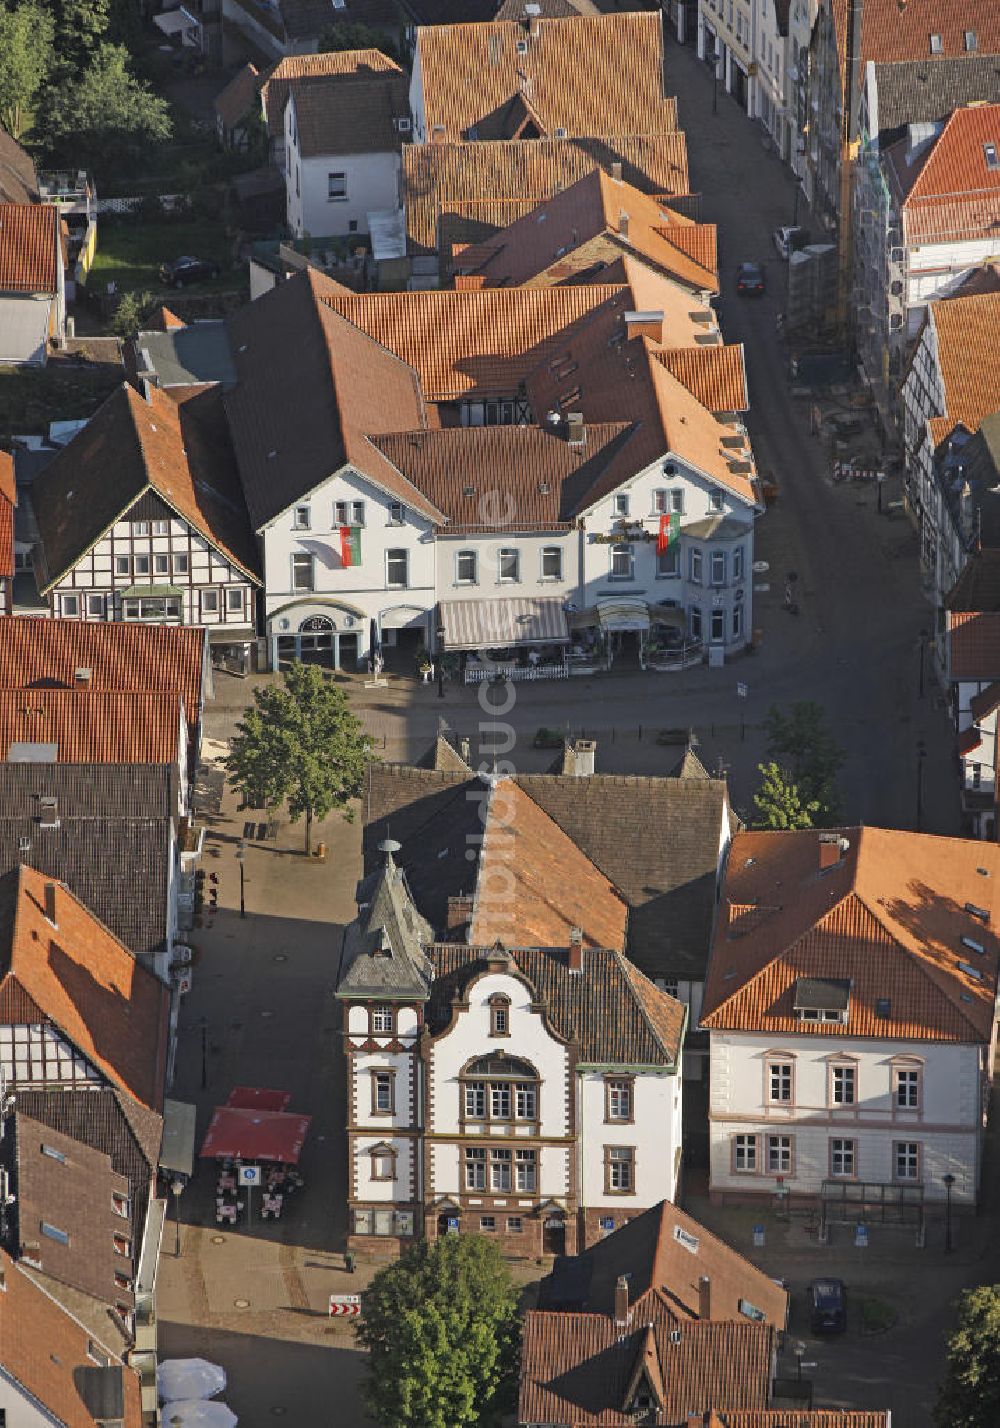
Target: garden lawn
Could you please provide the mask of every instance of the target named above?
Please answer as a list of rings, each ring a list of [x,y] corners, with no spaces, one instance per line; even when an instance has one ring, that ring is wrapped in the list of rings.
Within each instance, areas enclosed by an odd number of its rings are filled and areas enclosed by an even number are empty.
[[[222,273],[217,281],[194,283],[189,290],[193,293],[242,285],[246,273],[232,269],[232,244],[221,224],[202,219],[158,223],[137,219],[133,221],[99,221],[96,253],[88,283],[102,292],[108,282],[115,282],[118,291],[145,290],[154,293],[166,291],[159,277],[160,264],[181,256],[191,256],[219,264]]]

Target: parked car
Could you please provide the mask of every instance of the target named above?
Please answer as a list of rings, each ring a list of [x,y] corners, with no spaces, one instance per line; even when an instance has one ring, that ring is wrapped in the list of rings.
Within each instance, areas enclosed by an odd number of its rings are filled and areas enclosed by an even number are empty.
[[[788,261],[793,252],[797,251],[811,243],[811,235],[808,230],[800,226],[783,226],[775,229],[772,236],[775,247],[779,257],[784,261]]]
[[[847,1325],[846,1302],[846,1291],[843,1281],[837,1279],[825,1278],[814,1281],[811,1286],[811,1328],[814,1333],[841,1333],[846,1331]]]
[[[199,281],[218,278],[221,270],[218,265],[195,257],[181,256],[160,266],[160,281],[177,289]]]
[[[752,262],[745,262],[738,266],[736,274],[736,288],[738,293],[753,296],[763,296],[765,291],[765,280],[763,268],[760,264]]]

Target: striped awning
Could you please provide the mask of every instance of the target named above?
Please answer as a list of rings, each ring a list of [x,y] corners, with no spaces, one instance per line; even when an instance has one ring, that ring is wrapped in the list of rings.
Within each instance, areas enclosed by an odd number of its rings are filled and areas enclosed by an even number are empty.
[[[449,650],[469,650],[541,643],[569,643],[566,617],[561,598],[550,598],[452,601],[441,601],[438,607],[438,628],[444,630],[444,646]]]
[[[599,622],[602,629],[608,631],[648,631],[650,626],[649,606],[645,599],[634,596],[602,597],[597,603]]]

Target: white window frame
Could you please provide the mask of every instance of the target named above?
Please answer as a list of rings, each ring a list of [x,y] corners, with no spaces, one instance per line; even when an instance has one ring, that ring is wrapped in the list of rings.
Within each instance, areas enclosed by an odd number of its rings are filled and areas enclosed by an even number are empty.
[[[178,552],[172,555],[172,571],[173,577],[184,576],[186,577],[190,575],[190,556],[185,552]]]
[[[244,592],[243,588],[238,586],[228,587],[226,591],[226,609],[228,613],[242,613],[245,607]]]
[[[137,577],[143,576],[149,579],[151,572],[151,558],[149,554],[144,553],[142,554],[137,554],[133,556],[133,565],[134,575]]]
[[[391,502],[389,508],[388,524],[393,525],[404,525],[406,518],[406,505],[400,502]]]
[[[710,559],[710,585],[715,588],[724,587],[726,583],[726,551],[716,550],[711,552]]]
[[[540,581],[544,583],[557,583],[563,580],[563,550],[561,546],[543,546],[540,553]],[[554,558],[557,567],[554,573],[546,573],[546,558]]]
[[[516,547],[503,547],[498,549],[497,566],[497,584],[520,584],[520,549]],[[513,562],[513,574],[504,574],[504,562]]]
[[[291,589],[293,593],[307,593],[315,590],[315,559],[312,554],[301,552],[291,554],[290,561],[290,569]],[[304,584],[300,576],[307,571],[308,575]]]
[[[710,613],[710,644],[721,644],[725,642],[725,610],[713,608]]]
[[[692,547],[689,552],[689,580],[694,584],[702,584],[703,560],[702,551],[698,548]]]
[[[219,592],[218,587],[212,587],[210,588],[204,588],[200,593],[202,614],[219,614]]]
[[[631,542],[623,541],[610,545],[609,550],[609,580],[628,582],[634,580],[635,560],[634,550]],[[627,561],[627,570],[623,573],[616,571],[616,559],[624,556]]]
[[[339,202],[348,201],[347,178],[346,171],[328,172],[328,202]]]
[[[298,505],[293,508],[293,530],[307,530],[311,529],[311,510],[309,504]]]
[[[153,573],[157,576],[169,576],[170,572],[170,558],[168,554],[161,552],[154,552],[153,557]]]
[[[404,590],[409,588],[409,550],[404,547],[386,548],[385,557],[385,574],[386,588],[393,590]],[[399,556],[402,556],[403,570],[403,580],[390,580],[390,560],[397,564]]]
[[[464,548],[457,551],[455,557],[455,585],[475,586],[478,584],[478,551],[468,548]],[[472,568],[472,574],[466,577],[461,574],[463,560],[467,561],[471,560]]]
[[[61,594],[61,611],[63,616],[67,618],[78,618],[80,613],[80,598],[79,593],[75,592]]]
[[[90,618],[105,619],[107,608],[107,597],[103,594],[88,593],[87,598],[87,613]]]
[[[630,514],[630,497],[628,493],[622,492],[614,493],[612,500],[613,506],[613,512],[615,519],[628,519]]]

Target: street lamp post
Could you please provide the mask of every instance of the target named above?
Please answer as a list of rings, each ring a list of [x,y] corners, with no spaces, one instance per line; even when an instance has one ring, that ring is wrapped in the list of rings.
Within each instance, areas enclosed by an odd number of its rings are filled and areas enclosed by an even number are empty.
[[[203,1090],[207,1087],[207,1033],[208,1023],[207,1018],[203,1015],[200,1019],[201,1045],[201,1086]]]
[[[806,1349],[806,1344],[800,1340],[794,1343],[793,1348],[793,1353],[797,1362],[797,1382],[802,1383],[802,1374],[803,1360]]]
[[[917,741],[917,767],[916,790],[916,832],[922,832],[923,816],[923,766],[926,753],[926,745],[923,739]]]
[[[444,626],[439,626],[436,631],[437,643],[437,663],[438,685],[438,697],[444,699],[443,644],[446,632]]]
[[[956,1177],[949,1171],[942,1177],[946,1190],[946,1221],[945,1244],[945,1253],[953,1253],[952,1226],[952,1192]]]
[[[925,628],[921,628],[919,635],[919,697],[923,699],[925,691],[925,654],[927,642],[929,638],[929,631]]]
[[[246,918],[245,901],[245,870],[246,840],[240,839],[237,847],[236,856],[239,865],[240,879],[240,918]]]
[[[171,1191],[174,1199],[175,1211],[175,1247],[174,1254],[176,1258],[181,1256],[179,1211],[179,1199],[185,1187],[185,1182],[178,1177],[171,1182]]]

